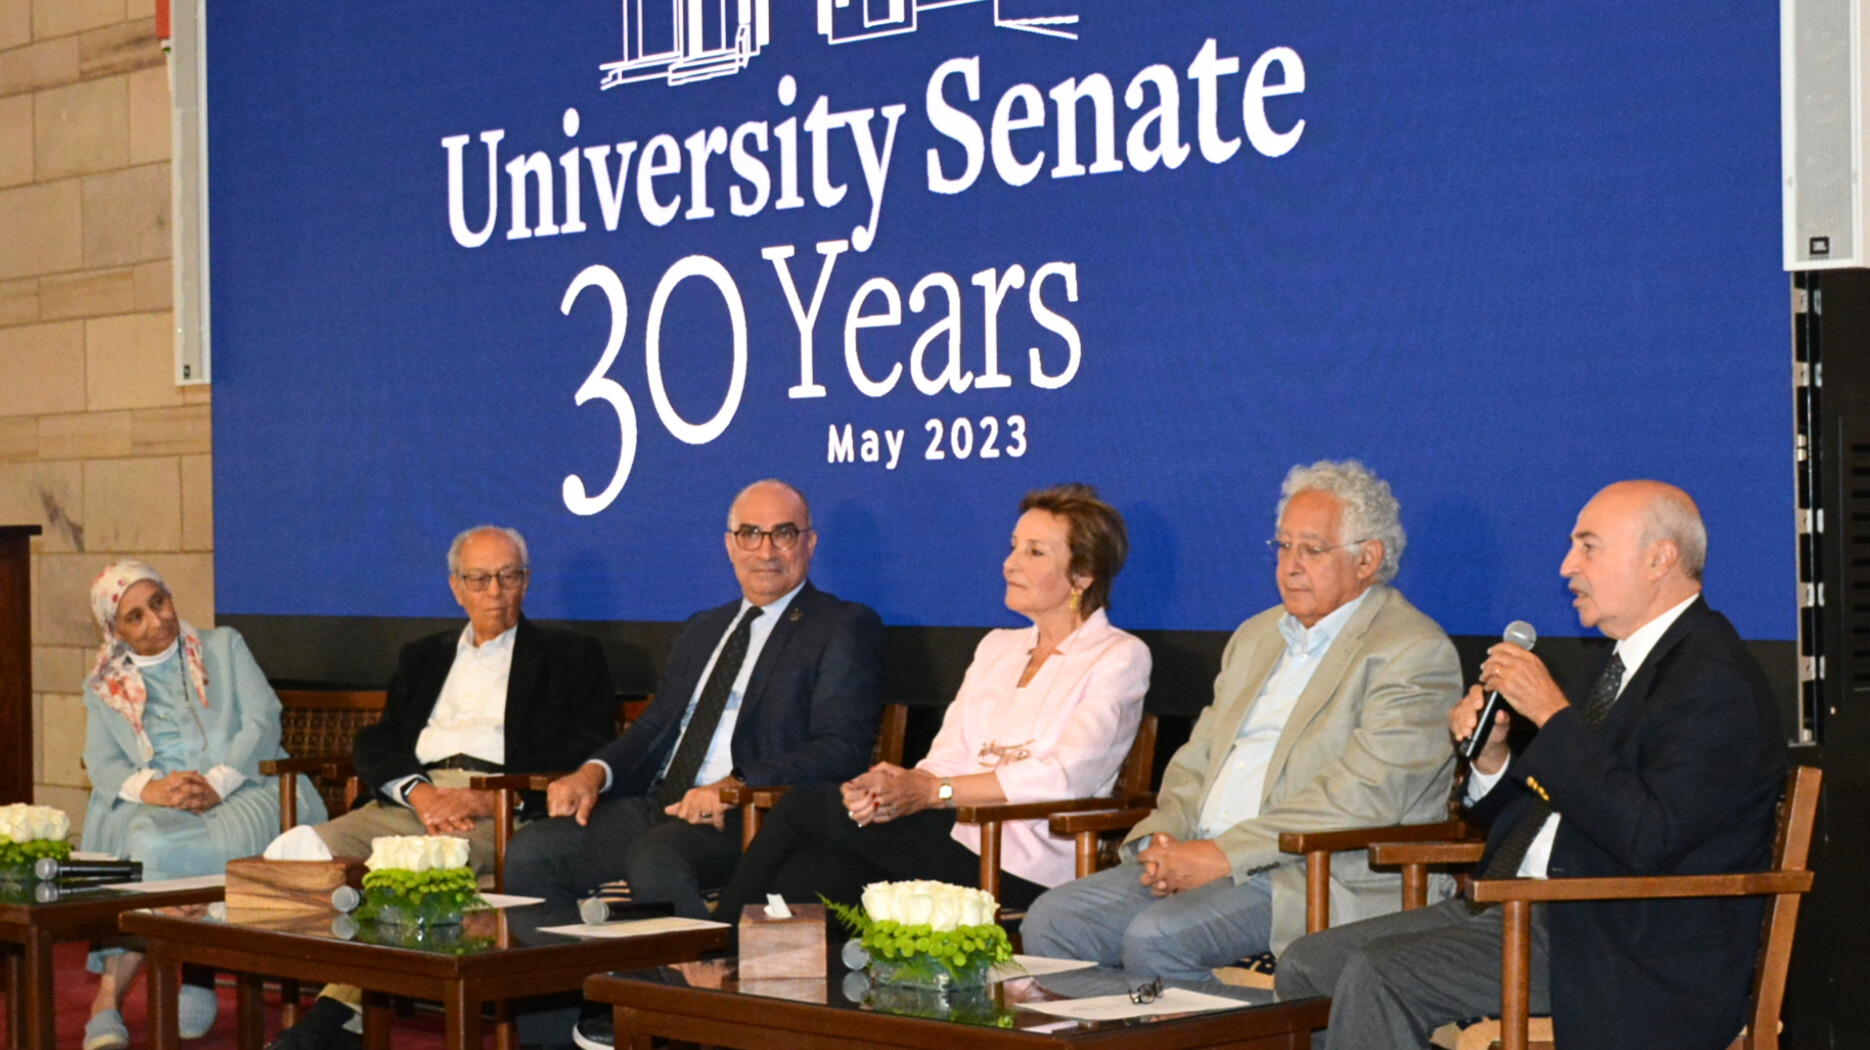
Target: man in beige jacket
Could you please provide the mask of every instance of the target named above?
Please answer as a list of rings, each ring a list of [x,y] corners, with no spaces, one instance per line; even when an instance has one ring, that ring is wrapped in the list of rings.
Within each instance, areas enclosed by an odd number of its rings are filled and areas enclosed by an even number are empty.
[[[1283,485],[1273,549],[1281,603],[1239,626],[1225,652],[1213,700],[1165,771],[1155,811],[1132,831],[1118,867],[1055,888],[1037,899],[1022,927],[1026,950],[1037,955],[1089,959],[1145,977],[1211,981],[1213,968],[1265,950],[1277,952],[1305,932],[1304,859],[1279,852],[1279,834],[1444,820],[1454,766],[1446,716],[1461,694],[1457,654],[1443,631],[1390,587],[1406,541],[1390,486],[1356,461],[1322,462],[1290,471]],[[1360,851],[1333,857],[1330,914],[1342,923],[1398,909],[1399,876],[1370,872]]]

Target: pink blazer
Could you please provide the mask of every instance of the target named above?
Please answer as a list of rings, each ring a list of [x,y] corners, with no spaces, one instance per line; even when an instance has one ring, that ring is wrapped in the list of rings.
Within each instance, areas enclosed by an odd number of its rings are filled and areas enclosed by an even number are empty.
[[[1021,803],[1104,794],[1110,791],[1139,724],[1151,668],[1150,650],[1137,638],[1112,626],[1101,609],[1064,640],[1023,690],[1017,684],[1037,640],[1038,627],[994,630],[983,638],[928,754],[917,766],[943,778],[994,771],[1008,802]],[[1050,888],[1074,877],[1073,843],[1050,835],[1044,820],[1009,822],[1003,829],[1002,862],[1004,869],[1031,882]],[[979,827],[957,824],[952,837],[978,854],[980,850]],[[997,762],[988,747],[1000,747],[1004,756]]]

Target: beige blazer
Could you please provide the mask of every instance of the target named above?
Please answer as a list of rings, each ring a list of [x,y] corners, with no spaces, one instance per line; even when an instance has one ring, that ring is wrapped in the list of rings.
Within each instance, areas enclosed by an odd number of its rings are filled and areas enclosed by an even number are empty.
[[[1455,760],[1446,717],[1462,691],[1456,650],[1440,627],[1387,585],[1375,585],[1336,639],[1296,703],[1274,750],[1265,781],[1259,815],[1231,827],[1215,840],[1232,864],[1236,883],[1271,868],[1273,888],[1272,951],[1279,952],[1306,930],[1304,858],[1279,852],[1278,834],[1445,820]],[[1285,611],[1277,605],[1240,625],[1227,645],[1211,703],[1165,771],[1156,810],[1131,831],[1125,853],[1136,850],[1142,838],[1163,831],[1181,840],[1196,836],[1200,813],[1252,703],[1285,648],[1276,624]],[[1333,855],[1330,894],[1333,925],[1399,910],[1400,875],[1370,871],[1363,850]]]

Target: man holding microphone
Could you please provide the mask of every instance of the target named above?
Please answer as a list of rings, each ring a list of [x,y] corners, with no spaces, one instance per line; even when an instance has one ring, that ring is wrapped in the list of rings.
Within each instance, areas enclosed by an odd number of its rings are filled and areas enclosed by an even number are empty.
[[[1466,793],[1469,819],[1490,829],[1481,878],[1682,875],[1762,870],[1771,856],[1774,808],[1786,765],[1781,730],[1764,674],[1728,621],[1700,598],[1707,534],[1692,499],[1674,485],[1630,480],[1605,487],[1580,513],[1563,566],[1581,622],[1618,642],[1581,689],[1568,698],[1533,654],[1504,641],[1490,649],[1477,685],[1449,715],[1457,742],[1473,734],[1490,690],[1539,728],[1533,740],[1516,754],[1507,747],[1504,709],[1473,765]],[[1551,1013],[1559,1046],[1721,1048],[1741,1031],[1763,903],[1753,898],[1558,902],[1533,908],[1532,1012]],[[1502,925],[1498,911],[1458,900],[1323,931],[1295,942],[1278,964],[1279,997],[1332,996],[1331,1049],[1425,1047],[1436,1026],[1499,1010]]]

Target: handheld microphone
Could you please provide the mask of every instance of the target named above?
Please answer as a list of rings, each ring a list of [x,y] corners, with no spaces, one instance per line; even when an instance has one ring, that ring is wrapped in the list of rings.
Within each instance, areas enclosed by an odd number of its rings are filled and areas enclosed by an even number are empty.
[[[1505,703],[1498,691],[1490,693],[1480,714],[1480,720],[1471,736],[1459,746],[1459,754],[1470,763],[1475,760],[1485,746],[1493,728],[1496,716]],[[1537,639],[1536,628],[1524,621],[1517,620],[1510,623],[1505,629],[1502,636],[1503,641],[1515,644],[1529,651],[1533,649]]]

